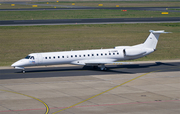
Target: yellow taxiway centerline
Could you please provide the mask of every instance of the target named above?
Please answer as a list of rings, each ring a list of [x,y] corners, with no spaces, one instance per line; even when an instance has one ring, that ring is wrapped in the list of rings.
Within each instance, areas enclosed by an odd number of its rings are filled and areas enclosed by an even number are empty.
[[[46,110],[45,114],[48,114],[49,112],[49,108],[47,104],[41,100],[32,96],[31,96],[24,94],[12,91],[6,90],[1,90],[0,88],[0,91],[8,92],[17,94],[25,96],[36,100],[42,103],[43,103],[46,108]]]
[[[89,100],[94,98],[105,93],[110,91],[125,84],[130,82],[134,80],[144,76],[151,73],[160,71],[161,70],[157,70],[155,71],[149,72],[141,75],[132,79],[125,82],[121,84],[109,89],[98,94],[91,97],[80,102],[70,106],[66,108],[60,110],[53,113],[51,114],[55,114],[68,109],[78,105]]]

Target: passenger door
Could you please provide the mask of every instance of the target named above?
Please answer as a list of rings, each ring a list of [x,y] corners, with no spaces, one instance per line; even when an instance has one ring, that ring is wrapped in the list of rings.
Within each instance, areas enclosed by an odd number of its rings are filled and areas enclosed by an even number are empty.
[[[41,54],[37,54],[37,65],[39,65],[43,64],[43,59]]]

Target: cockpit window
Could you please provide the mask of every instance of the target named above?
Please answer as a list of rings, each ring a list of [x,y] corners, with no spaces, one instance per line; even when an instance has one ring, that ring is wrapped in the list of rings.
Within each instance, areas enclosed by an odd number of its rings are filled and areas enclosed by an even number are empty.
[[[34,56],[26,56],[25,59],[34,59]]]
[[[34,56],[31,56],[30,59],[34,59]]]
[[[26,56],[25,59],[29,59],[30,57],[31,56]]]

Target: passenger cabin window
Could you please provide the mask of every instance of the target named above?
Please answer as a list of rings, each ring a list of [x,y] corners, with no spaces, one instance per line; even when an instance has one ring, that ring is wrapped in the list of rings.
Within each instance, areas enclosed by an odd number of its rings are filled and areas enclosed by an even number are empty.
[[[94,56],[94,54],[91,55]]]
[[[51,59],[51,57],[48,58]]]
[[[85,55],[84,56],[85,58]]]
[[[119,55],[118,51],[117,54],[118,55]]]
[[[115,53],[112,54],[115,55]]]
[[[90,54],[87,55],[90,56]]]
[[[98,57],[98,54],[97,55]]]
[[[81,55],[78,56],[81,57]]]
[[[77,57],[77,55],[74,56]]]
[[[61,57],[64,58],[64,56]]]
[[[55,55],[53,58],[55,59]]]
[[[101,53],[101,56],[103,56],[103,53]]]
[[[104,54],[107,55],[107,53]]]
[[[111,55],[111,53],[108,54]]]
[[[47,57],[44,58],[47,59]]]
[[[70,56],[73,57],[73,55]]]
[[[60,56],[57,57],[60,58]]]

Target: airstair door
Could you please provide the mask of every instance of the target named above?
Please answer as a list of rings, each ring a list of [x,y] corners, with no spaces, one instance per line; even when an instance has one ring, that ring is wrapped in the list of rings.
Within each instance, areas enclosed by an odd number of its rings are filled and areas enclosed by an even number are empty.
[[[38,58],[37,56],[38,60],[38,65],[39,65],[43,64],[43,59],[41,54],[38,54]]]

